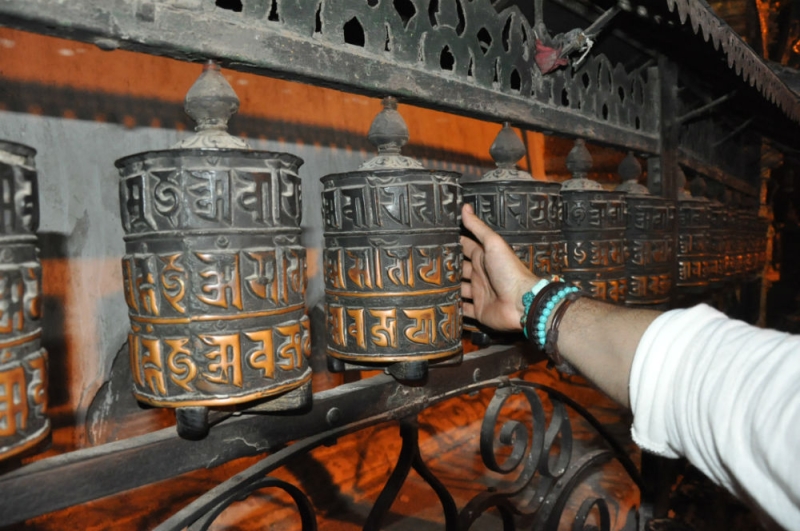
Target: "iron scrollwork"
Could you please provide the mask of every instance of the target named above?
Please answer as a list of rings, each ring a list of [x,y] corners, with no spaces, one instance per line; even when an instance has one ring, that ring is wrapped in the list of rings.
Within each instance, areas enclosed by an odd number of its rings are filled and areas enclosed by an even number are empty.
[[[567,501],[586,474],[612,459],[618,459],[634,484],[641,486],[640,474],[624,449],[588,411],[569,397],[545,385],[516,379],[497,378],[463,387],[454,392],[441,395],[423,405],[400,406],[393,416],[380,415],[331,429],[299,441],[273,454],[210,491],[160,525],[156,531],[175,531],[187,528],[192,531],[205,531],[226,508],[261,489],[278,488],[290,495],[298,510],[304,531],[316,530],[316,519],[312,502],[301,490],[289,483],[270,477],[270,473],[323,444],[329,444],[343,435],[398,418],[402,447],[395,467],[364,523],[363,529],[379,529],[412,468],[434,491],[443,506],[445,527],[448,531],[469,530],[482,514],[491,509],[498,509],[505,531],[531,525],[533,529],[556,530],[563,516]],[[483,389],[495,389],[480,427],[480,454],[487,469],[505,476],[516,475],[512,480],[500,482],[471,499],[459,511],[454,497],[424,462],[419,445],[418,413],[436,402]],[[593,512],[600,530],[610,530],[610,507],[604,498],[591,495],[582,501],[573,519],[572,529],[589,529],[583,525]],[[577,454],[569,408],[594,428],[608,446]],[[528,422],[519,421],[519,416],[503,421],[502,416],[512,397],[523,397],[529,413]],[[541,395],[547,396],[550,408],[543,402]],[[498,456],[500,452],[507,454],[503,461]]]

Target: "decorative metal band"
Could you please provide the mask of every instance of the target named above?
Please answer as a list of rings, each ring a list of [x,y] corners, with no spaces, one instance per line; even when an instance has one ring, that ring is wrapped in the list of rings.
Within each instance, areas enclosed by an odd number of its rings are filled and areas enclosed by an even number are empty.
[[[440,231],[429,236],[382,237],[378,236],[363,238],[327,238],[323,258],[326,292],[331,295],[360,297],[371,296],[397,296],[438,292],[460,286],[462,254],[457,232]],[[438,239],[442,244],[433,245]]]
[[[410,169],[328,175],[321,179],[324,188],[322,193],[323,221],[326,238],[362,231],[375,235],[393,233],[406,234],[410,231],[433,229],[440,231],[447,228],[458,229],[460,222],[461,188],[456,180],[461,176],[457,173]]]
[[[628,222],[625,243],[626,268],[628,280],[628,289],[626,303],[630,305],[661,304],[668,302],[673,284],[675,257],[674,234],[676,210],[673,201],[657,197],[644,195],[628,195],[626,199],[627,217]]]
[[[39,348],[23,357],[10,352],[12,362],[0,363],[0,460],[25,451],[39,442],[50,432],[50,423],[46,415],[48,402],[47,386],[48,378],[48,364],[46,350]],[[38,338],[28,343],[28,347],[38,347],[39,342]],[[7,350],[4,355],[10,355]]]
[[[121,159],[116,163],[122,178],[120,184],[120,202],[123,226],[127,235],[145,232],[237,228],[236,229],[283,227],[299,228],[302,214],[302,194],[297,170],[303,160],[289,154],[252,151],[220,150],[172,150],[134,155]]]
[[[178,400],[172,399],[162,400],[149,395],[143,394],[134,390],[134,396],[140,401],[156,407],[218,407],[231,406],[266,398],[274,397],[292,390],[300,389],[304,386],[309,387],[306,394],[311,395],[310,383],[312,376],[312,369],[308,368],[297,379],[272,387],[247,394],[239,395],[229,395],[219,398]]]
[[[566,256],[562,271],[566,279],[590,294],[594,298],[620,303],[625,301],[628,287],[628,282],[625,270],[624,244],[626,223],[624,193],[599,190],[561,190],[563,206],[562,233],[566,244]]]
[[[350,361],[397,361],[403,358],[415,359],[420,358],[433,359],[460,351],[462,330],[462,309],[459,289],[440,294],[421,295],[399,299],[384,298],[376,299],[356,299],[327,295],[327,336],[328,350],[335,352],[336,357]]]
[[[312,351],[308,318],[300,310],[283,322],[275,323],[263,319],[258,325],[215,328],[203,323],[195,323],[175,329],[134,326],[128,337],[129,354],[136,396],[151,404],[178,406],[190,404],[223,405],[274,395],[302,384],[310,374],[308,359]]]
[[[561,232],[561,204],[559,184],[539,181],[518,181],[477,181],[464,184],[464,202],[472,205],[476,215],[502,236],[529,270],[539,276],[547,276],[560,273],[566,253]]]
[[[173,407],[227,405],[274,396],[303,385],[309,379],[310,331],[304,312],[306,283],[306,252],[299,242],[302,205],[297,167],[303,162],[293,155],[241,150],[197,150],[188,149],[145,153],[118,160],[121,175],[120,194],[127,253],[122,260],[124,292],[132,325],[128,343],[135,395],[148,404]]]
[[[22,452],[38,443],[49,433],[50,425],[47,415],[47,354],[41,347],[42,280],[35,235],[39,219],[37,176],[34,164],[35,150],[20,144],[0,141],[0,182],[3,192],[0,202],[0,415],[0,460]]]

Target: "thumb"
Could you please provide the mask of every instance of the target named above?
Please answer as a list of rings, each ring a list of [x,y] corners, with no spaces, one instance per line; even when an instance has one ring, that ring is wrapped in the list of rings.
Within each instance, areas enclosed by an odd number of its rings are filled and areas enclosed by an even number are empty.
[[[470,204],[465,204],[462,208],[462,220],[463,224],[478,240],[482,244],[484,244],[486,239],[495,233],[492,229],[475,215],[473,208]]]

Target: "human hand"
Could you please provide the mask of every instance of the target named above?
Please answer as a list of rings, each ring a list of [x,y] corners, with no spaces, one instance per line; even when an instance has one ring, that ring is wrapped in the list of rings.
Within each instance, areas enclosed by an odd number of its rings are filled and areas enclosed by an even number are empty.
[[[461,241],[465,258],[463,266],[461,294],[462,298],[472,300],[463,304],[463,312],[466,317],[475,318],[483,324],[499,331],[521,330],[520,319],[523,313],[522,296],[534,286],[540,279],[528,270],[502,238],[475,215],[470,204],[462,207],[462,220],[464,225],[475,237],[478,241],[462,236]]]

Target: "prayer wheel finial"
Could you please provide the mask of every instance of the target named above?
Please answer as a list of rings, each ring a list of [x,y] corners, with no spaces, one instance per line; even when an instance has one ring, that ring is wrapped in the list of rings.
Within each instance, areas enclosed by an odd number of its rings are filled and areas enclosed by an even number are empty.
[[[646,186],[642,185],[638,181],[642,174],[642,167],[637,158],[629,151],[627,155],[621,162],[618,168],[618,172],[624,182],[615,188],[616,190],[625,192],[629,194],[642,195],[649,195],[649,191]]]
[[[398,103],[396,98],[389,96],[382,100],[383,108],[374,119],[368,133],[368,139],[377,149],[378,155],[361,165],[360,169],[401,168],[423,168],[421,163],[412,158],[401,155],[401,149],[409,141],[409,133],[406,123],[397,109]]]
[[[562,190],[601,190],[602,186],[596,182],[588,179],[588,174],[591,169],[593,164],[593,160],[591,155],[587,148],[583,139],[576,139],[574,146],[567,156],[566,165],[573,177],[562,184]]]
[[[516,163],[525,155],[526,149],[523,143],[517,134],[513,130],[508,122],[504,122],[493,143],[490,148],[489,152],[498,167],[482,176],[481,181],[504,181],[508,180],[517,181],[527,181],[533,179],[529,172],[516,168]]]
[[[206,149],[250,149],[247,143],[241,139],[228,134],[228,121],[239,110],[239,99],[232,87],[221,73],[219,65],[210,59],[204,66],[203,71],[187,93],[184,103],[185,112],[196,122],[195,133],[172,148],[189,149],[193,148]]]

